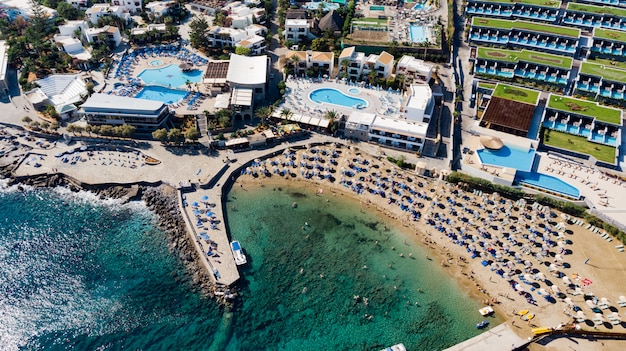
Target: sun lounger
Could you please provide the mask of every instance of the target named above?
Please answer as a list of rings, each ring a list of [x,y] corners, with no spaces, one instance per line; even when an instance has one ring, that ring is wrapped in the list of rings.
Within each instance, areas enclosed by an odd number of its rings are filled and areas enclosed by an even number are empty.
[[[591,228],[592,225],[590,224],[586,224],[588,225],[584,228],[587,229]]]
[[[618,302],[618,306],[622,307],[626,307],[626,296],[622,296],[624,295],[620,296]]]

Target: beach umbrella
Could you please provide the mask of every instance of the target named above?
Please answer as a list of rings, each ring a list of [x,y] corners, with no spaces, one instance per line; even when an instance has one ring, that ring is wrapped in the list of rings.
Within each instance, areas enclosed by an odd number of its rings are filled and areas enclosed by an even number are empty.
[[[201,200],[205,202],[209,200],[209,197],[207,195],[203,195],[205,196],[202,196]]]
[[[481,144],[486,148],[494,150],[498,150],[502,148],[504,145],[503,141],[500,138],[491,136],[484,135],[486,136],[481,136],[480,141]]]
[[[199,203],[197,202],[193,202],[192,205],[194,207],[198,207],[199,205]]]
[[[587,300],[585,301],[589,308],[593,309],[596,308],[596,304],[592,301],[594,300]]]

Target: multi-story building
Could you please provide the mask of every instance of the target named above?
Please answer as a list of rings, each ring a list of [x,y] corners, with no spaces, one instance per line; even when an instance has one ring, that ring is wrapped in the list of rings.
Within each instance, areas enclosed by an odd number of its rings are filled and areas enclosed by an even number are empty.
[[[594,28],[592,42],[590,50],[592,55],[613,59],[617,58],[620,62],[626,59],[626,31],[621,31],[602,28]]]
[[[592,96],[596,99],[600,98],[611,99],[621,103],[626,102],[626,70],[615,67],[610,67],[605,65],[592,62],[582,62],[578,77],[574,86],[576,93]]]
[[[338,62],[340,72],[346,72],[348,80],[356,80],[360,79],[363,70],[363,66],[366,58],[364,52],[357,52],[355,47],[349,47],[343,49],[339,57]]]
[[[121,43],[122,39],[119,28],[112,26],[107,25],[107,26],[100,28],[88,28],[84,34],[86,38],[89,43],[100,43],[104,40],[106,40],[106,43],[113,45],[116,47]]]
[[[559,10],[562,2],[557,0],[533,3],[529,3],[520,1],[492,0],[468,0],[465,13],[470,16],[483,16],[515,19],[514,18],[553,23],[557,23],[559,16]]]
[[[393,72],[394,62],[394,56],[390,54],[383,50],[379,55],[372,54],[367,57],[364,63],[362,72],[363,76],[369,75],[371,72],[375,72],[378,78],[389,78]]]
[[[324,52],[312,51],[308,51],[288,51],[285,56],[289,60],[294,67],[294,73],[299,76],[305,74],[307,70],[312,70],[315,77],[325,75],[329,76],[332,74],[334,67],[334,52]]]
[[[232,47],[243,46],[252,49],[254,55],[262,54],[265,51],[266,47],[265,35],[267,34],[267,28],[258,24],[254,24],[242,29],[215,26],[209,29],[207,33],[207,36],[213,47]],[[245,42],[242,45],[241,42]]]
[[[407,77],[411,77],[414,82],[428,83],[432,77],[433,66],[424,62],[423,60],[418,59],[414,57],[405,55],[401,57],[396,66],[396,75],[401,74]]]
[[[103,124],[114,125],[129,124],[144,130],[151,130],[159,128],[166,122],[170,115],[169,108],[163,103],[158,101],[133,98],[97,93],[91,96],[83,103],[78,111],[78,116],[86,119],[87,123],[99,125]]]
[[[587,29],[603,27],[613,29],[626,30],[626,8],[620,8],[608,6],[600,6],[585,4],[570,2],[567,6],[562,22],[564,24],[580,27]]]
[[[7,80],[7,76],[6,76],[8,64],[8,46],[4,40],[0,40],[0,93],[4,95],[8,95],[9,91]]]
[[[170,6],[175,5],[177,1],[171,0],[161,1],[151,2],[145,5],[145,12],[152,15],[156,18],[162,17],[168,13]]]
[[[370,72],[375,72],[378,78],[387,78],[393,73],[394,58],[392,55],[384,51],[380,55],[372,54],[366,57],[364,53],[356,51],[355,47],[350,47],[344,49],[340,55],[338,63],[342,71],[347,69],[348,78],[352,80],[364,79]]]
[[[96,4],[91,7],[85,11],[85,18],[93,24],[97,24],[100,17],[115,15],[129,22],[131,21],[131,17],[129,13],[129,10],[122,6],[112,6],[108,4]]]
[[[286,14],[284,34],[285,36],[285,40],[296,44],[314,37],[312,31],[315,21],[308,18],[306,10],[300,9],[293,10],[289,9]]]
[[[126,10],[132,14],[138,14],[142,13],[143,9],[142,10],[143,0],[110,0],[112,6],[119,6]]]

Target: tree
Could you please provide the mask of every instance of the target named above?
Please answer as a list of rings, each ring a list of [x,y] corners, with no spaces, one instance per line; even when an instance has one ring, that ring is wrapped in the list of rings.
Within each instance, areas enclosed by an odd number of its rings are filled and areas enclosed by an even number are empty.
[[[195,126],[190,128],[185,132],[185,138],[194,142],[196,142],[200,137],[201,136],[200,133],[196,127]]]
[[[293,115],[293,112],[288,108],[284,108],[281,112],[280,114],[283,119],[287,119]]]
[[[50,130],[51,130],[56,132],[60,127],[59,123],[56,121],[54,121],[50,123],[50,128],[49,126]]]
[[[182,138],[182,134],[181,130],[177,128],[173,128],[172,130],[171,128],[167,135],[169,141],[176,143],[178,143],[180,142]]]
[[[101,125],[99,128],[100,134],[105,136],[109,136],[113,135],[113,127],[110,125]]]
[[[25,123],[26,124],[30,124],[28,123],[32,122],[32,119],[28,116],[24,116],[21,121]]]
[[[69,124],[68,126],[67,124],[66,131],[69,133],[71,133],[75,135],[75,125],[73,124]]]
[[[130,138],[133,136],[136,130],[136,127],[132,125],[127,124],[123,124],[121,127],[121,134],[123,137]]]
[[[46,121],[45,121],[41,123],[40,126],[42,129],[46,130],[50,127],[50,123]]]
[[[35,129],[39,129],[40,125],[40,122],[36,121],[32,121],[29,125],[31,128]]]
[[[80,13],[77,8],[74,7],[70,4],[64,1],[60,1],[56,7],[57,12],[59,16],[68,20],[75,20],[79,18],[80,14]]]
[[[195,18],[189,25],[190,31],[189,36],[190,34],[190,42],[192,46],[197,49],[203,47],[209,46],[209,42],[207,37],[206,32],[209,27],[209,25],[204,16],[200,16]]]
[[[156,131],[152,132],[152,136],[155,140],[159,140],[161,143],[165,143],[167,141],[168,137],[168,133],[166,129],[164,128],[160,128],[162,129],[157,129]]]
[[[266,106],[264,106],[257,108],[255,111],[255,115],[261,119],[261,124],[264,125],[265,125],[266,119],[270,117],[272,113],[272,109],[270,107]]]
[[[252,50],[249,48],[241,46],[237,46],[235,49],[235,54],[240,55],[246,56],[250,56],[252,54]]]
[[[223,127],[224,128],[230,127],[232,124],[232,111],[228,109],[221,109],[217,111],[215,115],[218,121],[219,125]]]
[[[334,134],[338,128],[338,125],[339,113],[333,110],[328,110],[325,114],[326,119],[330,120],[329,121],[329,125],[328,129],[331,134]]]

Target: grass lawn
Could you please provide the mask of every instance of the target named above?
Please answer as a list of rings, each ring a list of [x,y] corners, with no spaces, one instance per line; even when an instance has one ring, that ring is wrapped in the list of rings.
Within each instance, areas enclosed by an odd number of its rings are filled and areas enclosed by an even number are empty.
[[[550,108],[582,115],[592,117],[604,122],[619,125],[621,124],[621,110],[601,106],[596,102],[571,98],[555,95],[551,95],[549,99],[548,106]]]
[[[558,26],[532,22],[515,20],[515,21],[497,19],[478,17],[474,17],[472,21],[472,26],[502,29],[521,29],[539,33],[554,34],[576,38],[580,37],[580,30]]]
[[[612,66],[619,69],[626,70],[626,62],[615,61],[607,59],[597,58],[596,58],[592,60],[588,58],[586,62],[593,63],[601,65]]]
[[[605,78],[610,81],[615,81],[619,82],[626,83],[626,70],[617,69],[594,63],[587,62],[583,62],[581,66],[581,73]]]
[[[626,9],[622,9],[614,7],[604,6],[589,5],[585,4],[573,3],[569,3],[567,7],[568,11],[569,10],[584,12],[598,14],[609,14],[622,17],[626,17]]]
[[[513,50],[479,47],[477,54],[478,58],[488,59],[500,61],[513,62],[518,62],[520,61],[539,64],[547,66],[567,69],[571,69],[573,60],[572,58],[557,55],[549,54],[528,50]]]
[[[518,3],[522,4],[535,5],[545,7],[557,8],[561,6],[561,1],[549,0],[517,0],[513,1],[503,0],[484,0],[482,1],[489,2],[500,3],[505,4]]]
[[[493,96],[515,101],[522,102],[534,105],[537,103],[539,92],[534,90],[507,85],[499,83],[496,87],[492,95]]]
[[[356,22],[366,22],[370,24],[374,23],[380,25],[387,25],[388,21],[387,19],[369,18],[360,18],[358,19],[353,21]]]
[[[497,84],[494,83],[480,82],[478,83],[478,87],[486,89],[490,89],[491,90],[495,89],[495,88]]]
[[[615,162],[616,148],[606,145],[589,142],[585,137],[573,135],[553,130],[545,130],[542,142],[546,145],[552,146],[581,153],[590,155],[594,157],[598,160],[613,164]]]
[[[605,39],[609,40],[614,41],[626,42],[626,32],[619,31],[615,30],[600,28],[595,28],[593,32],[593,36],[597,38]]]

